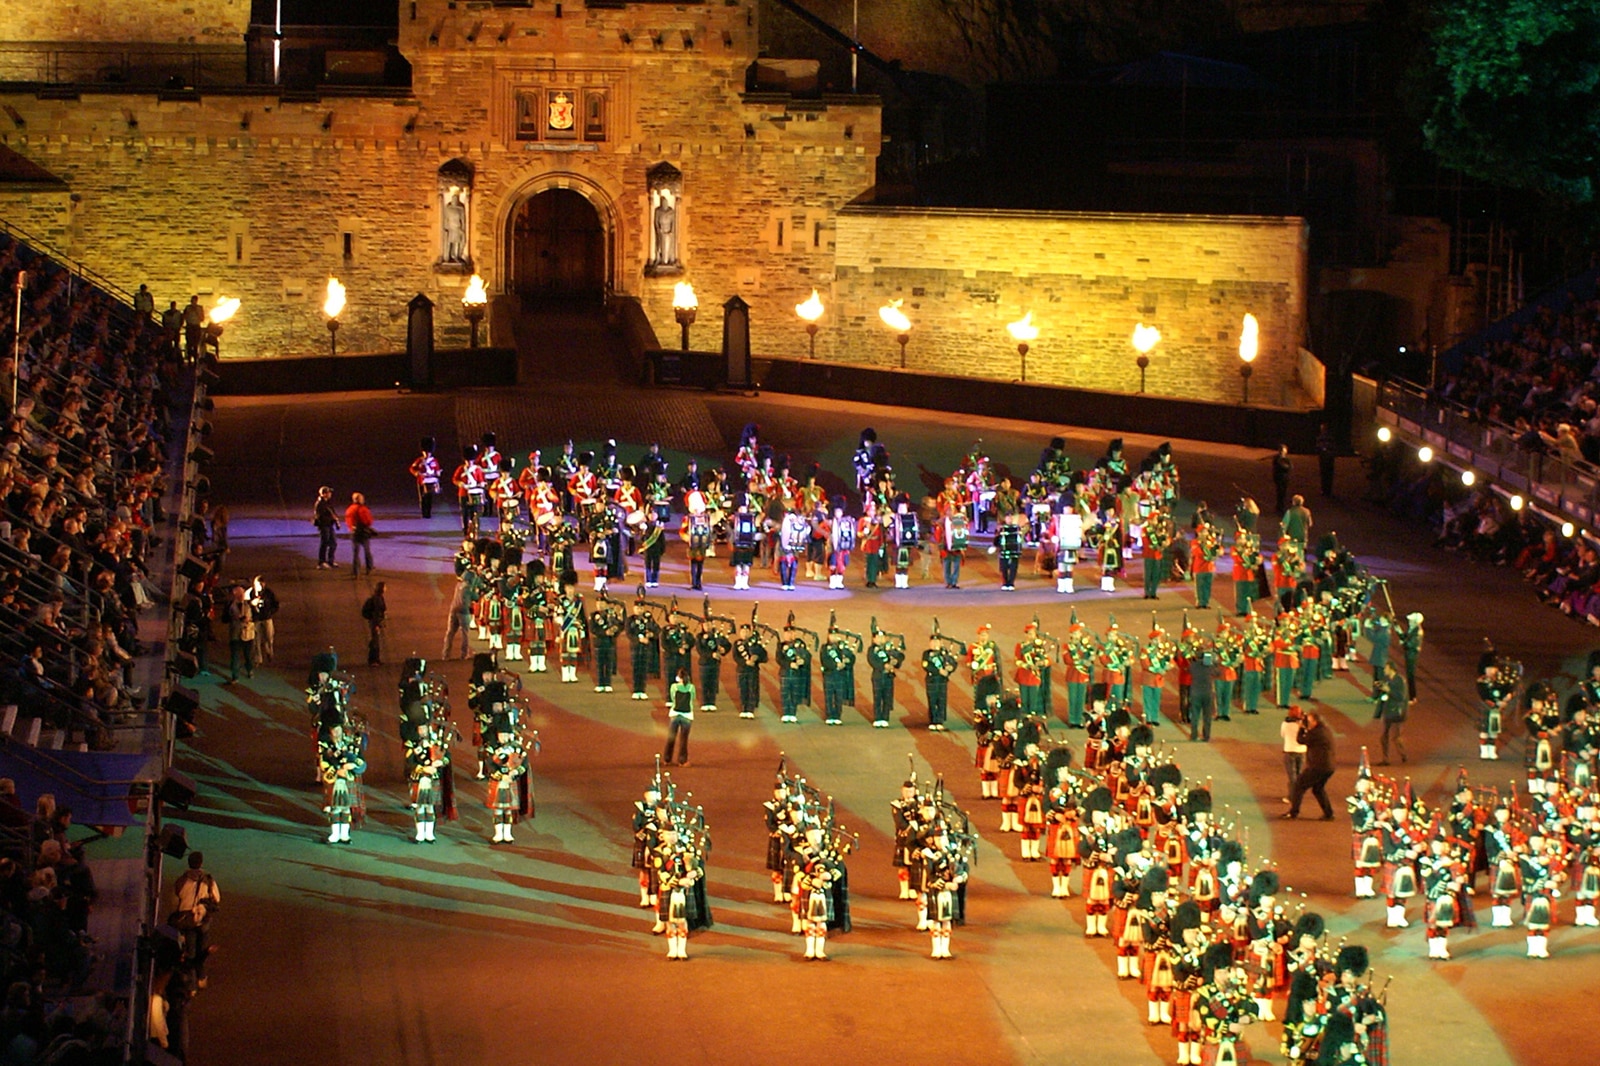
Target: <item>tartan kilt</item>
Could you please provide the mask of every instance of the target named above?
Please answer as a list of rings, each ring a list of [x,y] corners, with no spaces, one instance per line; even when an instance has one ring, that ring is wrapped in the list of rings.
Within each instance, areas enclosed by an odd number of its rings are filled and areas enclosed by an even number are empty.
[[[1383,881],[1387,894],[1397,899],[1407,899],[1415,895],[1417,888],[1415,870],[1411,866],[1385,863],[1383,869]]]
[[[1111,872],[1106,866],[1094,866],[1090,874],[1088,884],[1085,889],[1085,897],[1088,902],[1100,904],[1108,904],[1111,899]]]
[[[766,869],[770,872],[782,873],[784,867],[784,843],[781,837],[769,836],[765,865]]]
[[[1352,861],[1357,867],[1372,868],[1382,864],[1381,843],[1378,833],[1374,831],[1352,835]]]
[[[1389,1046],[1386,1022],[1368,1027],[1365,1048],[1368,1063],[1372,1066],[1389,1066]]]
[[[1531,930],[1548,929],[1556,924],[1556,909],[1551,897],[1541,894],[1527,896],[1525,903],[1524,925]]]
[[[1057,822],[1051,824],[1047,832],[1046,856],[1053,859],[1075,860],[1079,857],[1077,834],[1074,823]]]
[[[1460,916],[1456,899],[1452,893],[1428,900],[1425,910],[1426,924],[1432,927],[1441,927],[1448,928],[1457,924]]]
[[[953,891],[947,889],[937,891],[934,895],[933,905],[930,909],[930,919],[939,922],[952,922],[955,918],[955,903]]]
[[[1147,990],[1154,992],[1169,990],[1173,988],[1173,956],[1169,951],[1161,950],[1152,953],[1148,964],[1144,968],[1145,978],[1144,982]]]
[[[1194,990],[1174,988],[1172,995],[1172,1017],[1171,1030],[1173,1035],[1181,1040],[1186,1039],[1199,1028],[1197,1023],[1192,1019]]]
[[[1120,946],[1124,942],[1124,938],[1129,929],[1129,911],[1122,906],[1113,906],[1108,929],[1108,937]],[[1137,923],[1132,927],[1137,929]]]

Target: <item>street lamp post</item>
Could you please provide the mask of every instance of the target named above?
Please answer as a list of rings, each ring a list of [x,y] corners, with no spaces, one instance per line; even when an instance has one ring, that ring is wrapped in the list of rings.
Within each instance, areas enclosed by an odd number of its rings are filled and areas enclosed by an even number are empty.
[[[809,358],[815,360],[815,341],[819,328],[819,321],[823,314],[825,309],[817,290],[813,289],[811,295],[804,301],[794,306],[796,313],[805,323],[805,329],[809,336]]]
[[[1029,342],[1036,340],[1040,332],[1038,327],[1031,323],[1031,311],[1024,314],[1022,319],[1006,324],[1007,331],[1016,342],[1020,360],[1020,381],[1026,382],[1027,355],[1029,350]]]
[[[322,311],[327,317],[327,326],[330,336],[330,355],[337,355],[337,332],[340,325],[338,318],[346,306],[346,288],[337,278],[329,277]]]
[[[1239,346],[1239,356],[1241,360],[1240,372],[1243,385],[1243,406],[1249,406],[1249,384],[1253,369],[1252,365],[1257,355],[1259,339],[1259,328],[1257,320],[1253,314],[1245,313]]]
[[[471,327],[469,347],[474,350],[479,347],[479,328],[486,312],[487,295],[484,281],[478,274],[473,274],[462,298],[463,312]]]
[[[692,285],[687,282],[677,282],[674,287],[673,307],[675,318],[681,328],[681,341],[682,351],[688,352],[690,348],[690,327],[695,322],[697,315],[698,300]]]
[[[906,349],[912,324],[908,317],[901,310],[902,300],[895,299],[889,301],[879,309],[880,318],[884,324],[897,333],[896,340],[900,348],[900,358],[899,365],[901,369],[906,369]]]
[[[1150,363],[1149,354],[1161,339],[1160,331],[1154,326],[1146,326],[1141,323],[1137,323],[1132,335],[1132,345],[1138,353],[1136,360],[1140,373],[1139,393],[1144,394],[1146,371]]]

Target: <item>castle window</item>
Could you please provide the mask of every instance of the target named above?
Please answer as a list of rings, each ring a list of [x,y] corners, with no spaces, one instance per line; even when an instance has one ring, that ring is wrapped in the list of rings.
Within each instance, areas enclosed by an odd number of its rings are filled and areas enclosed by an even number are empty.
[[[585,94],[584,115],[584,137],[585,141],[600,142],[606,141],[606,97],[603,91],[589,91]]]

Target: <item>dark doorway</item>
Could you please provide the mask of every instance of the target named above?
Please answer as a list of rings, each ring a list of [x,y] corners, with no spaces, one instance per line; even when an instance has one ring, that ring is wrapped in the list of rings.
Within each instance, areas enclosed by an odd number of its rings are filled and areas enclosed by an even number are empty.
[[[595,207],[580,193],[567,189],[550,189],[527,199],[517,210],[512,223],[513,269],[517,292],[526,300],[601,300],[605,287],[605,232]]]

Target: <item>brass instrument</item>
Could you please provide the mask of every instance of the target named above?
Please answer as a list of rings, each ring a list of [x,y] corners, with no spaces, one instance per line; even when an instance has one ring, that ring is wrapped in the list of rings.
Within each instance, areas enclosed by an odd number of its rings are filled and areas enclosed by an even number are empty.
[[[887,638],[885,642],[887,646],[900,652],[904,656],[906,646],[904,634],[894,634],[880,628],[876,622],[876,618],[874,615],[871,620],[871,633],[875,642],[878,635],[881,634]]]
[[[827,633],[830,643],[835,634],[842,636],[852,647],[854,652],[859,655],[863,652],[865,643],[861,635],[838,626],[836,620],[836,611],[831,609]]]
[[[795,613],[791,610],[787,617],[785,628],[792,630],[810,638],[812,649],[814,653],[820,649],[821,641],[819,634],[812,630],[796,625],[795,620]]]

